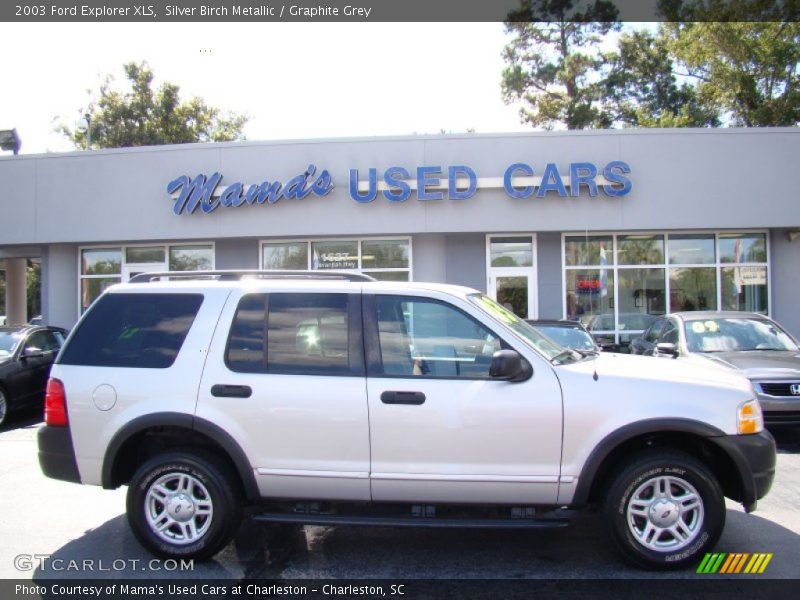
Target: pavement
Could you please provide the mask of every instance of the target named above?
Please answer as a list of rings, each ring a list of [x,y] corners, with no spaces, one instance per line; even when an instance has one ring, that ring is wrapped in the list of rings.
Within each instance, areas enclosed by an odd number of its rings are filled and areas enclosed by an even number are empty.
[[[97,578],[224,579],[465,579],[692,579],[716,577],[696,574],[693,570],[665,573],[646,572],[624,565],[610,542],[599,514],[581,513],[567,529],[530,531],[411,529],[266,525],[246,520],[235,540],[212,560],[185,566],[157,560],[139,546],[130,531],[124,513],[126,487],[114,491],[46,479],[38,468],[36,440],[37,421],[15,421],[0,432],[0,579]],[[779,450],[777,476],[771,493],[759,503],[758,511],[748,516],[736,503],[728,502],[727,523],[716,552],[774,553],[767,571],[769,578],[800,579],[800,429],[778,432]]]

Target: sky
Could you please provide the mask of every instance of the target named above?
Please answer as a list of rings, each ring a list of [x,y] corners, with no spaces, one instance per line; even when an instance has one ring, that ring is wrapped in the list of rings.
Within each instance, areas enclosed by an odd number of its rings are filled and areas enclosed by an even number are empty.
[[[52,128],[58,121],[74,127],[91,96],[107,73],[124,82],[123,63],[146,60],[155,72],[156,84],[167,80],[180,86],[182,100],[198,95],[211,105],[250,115],[244,132],[248,140],[265,140],[421,134],[445,132],[462,133],[473,128],[477,133],[527,131],[532,128],[519,122],[518,107],[505,105],[501,98],[502,48],[508,40],[501,23],[190,23],[66,23],[0,23],[0,39],[4,40],[0,69],[0,129],[16,128],[22,140],[21,154],[71,151],[73,146]]]

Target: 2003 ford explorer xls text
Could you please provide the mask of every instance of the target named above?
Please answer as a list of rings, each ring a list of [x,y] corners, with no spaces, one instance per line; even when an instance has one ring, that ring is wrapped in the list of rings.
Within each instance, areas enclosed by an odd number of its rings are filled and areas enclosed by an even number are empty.
[[[104,293],[78,323],[53,367],[46,397],[46,425],[39,432],[40,464],[49,477],[112,488],[128,484],[126,513],[140,543],[159,556],[205,558],[224,548],[237,531],[244,506],[257,506],[253,519],[299,523],[553,528],[567,523],[555,509],[600,504],[612,538],[624,556],[645,568],[676,568],[695,562],[714,546],[725,524],[725,495],[751,511],[772,486],[776,450],[750,382],[738,373],[640,357],[575,351],[558,346],[504,308],[475,290],[448,285],[375,281],[365,275],[329,272],[208,272],[191,274],[141,275]]]

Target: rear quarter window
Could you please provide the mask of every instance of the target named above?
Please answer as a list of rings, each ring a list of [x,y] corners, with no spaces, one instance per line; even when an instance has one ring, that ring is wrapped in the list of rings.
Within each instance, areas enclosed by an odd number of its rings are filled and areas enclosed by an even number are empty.
[[[108,294],[99,299],[79,326],[69,344],[65,347],[58,363],[66,365],[138,368],[168,368],[173,364],[203,301],[203,294]]]

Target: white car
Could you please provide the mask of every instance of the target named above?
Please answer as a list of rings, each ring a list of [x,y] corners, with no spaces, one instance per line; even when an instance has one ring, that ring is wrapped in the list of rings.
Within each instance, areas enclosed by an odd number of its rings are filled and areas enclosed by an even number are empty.
[[[223,548],[235,534],[245,506],[257,506],[253,518],[267,522],[533,528],[565,526],[564,510],[600,503],[614,543],[630,561],[646,568],[677,568],[698,561],[718,540],[725,522],[725,495],[751,511],[771,487],[775,464],[775,440],[764,430],[760,408],[749,381],[737,373],[630,356],[582,354],[560,347],[488,297],[472,289],[443,284],[380,282],[359,274],[323,272],[208,272],[138,277],[105,291],[73,330],[52,371],[46,401],[46,426],[39,431],[40,464],[50,477],[111,488],[128,484],[127,511],[132,530],[142,544],[159,556],[206,558]]]

